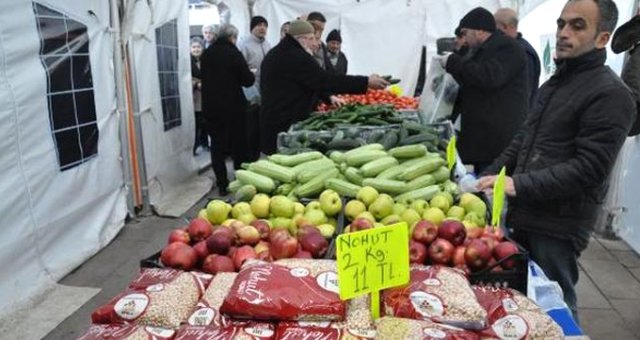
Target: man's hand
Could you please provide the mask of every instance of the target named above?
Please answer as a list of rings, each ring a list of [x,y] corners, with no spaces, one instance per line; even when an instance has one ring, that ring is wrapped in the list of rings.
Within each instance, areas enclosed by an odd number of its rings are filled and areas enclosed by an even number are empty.
[[[484,191],[487,193],[492,193],[493,189],[497,176],[494,175],[490,176],[481,177],[478,181],[477,187],[479,191]],[[514,184],[512,177],[505,176],[504,188],[506,196],[514,197],[516,196],[516,192]]]
[[[346,104],[346,101],[334,95],[331,95],[330,97],[330,101],[332,105],[336,107],[340,107]]]
[[[373,74],[369,76],[368,81],[368,87],[374,89],[383,89],[390,85],[388,81],[376,74]]]

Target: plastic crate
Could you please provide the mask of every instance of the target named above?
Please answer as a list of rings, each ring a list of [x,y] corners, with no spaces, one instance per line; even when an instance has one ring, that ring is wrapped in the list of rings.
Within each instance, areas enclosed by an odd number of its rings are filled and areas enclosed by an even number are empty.
[[[520,251],[510,256],[499,261],[492,266],[477,272],[470,274],[469,279],[472,284],[504,288],[512,288],[526,295],[527,293],[528,271],[528,252],[520,245],[516,243],[517,246]],[[492,272],[492,270],[500,265],[504,262],[511,259],[515,259],[517,262],[516,266],[512,269],[499,271],[500,272]],[[504,239],[515,243],[515,242],[507,237]]]

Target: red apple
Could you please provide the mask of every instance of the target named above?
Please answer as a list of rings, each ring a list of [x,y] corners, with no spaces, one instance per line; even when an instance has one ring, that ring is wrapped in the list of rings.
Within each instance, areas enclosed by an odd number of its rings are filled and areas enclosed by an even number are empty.
[[[484,235],[479,239],[485,241],[489,247],[492,253],[495,246],[497,243],[496,239],[492,236],[488,235]]]
[[[369,220],[365,218],[356,218],[351,224],[350,232],[351,231],[352,232],[370,229],[374,227],[373,223]]]
[[[237,231],[238,244],[243,245],[248,245],[253,246],[257,244],[261,239],[259,231],[255,227],[251,226],[241,226]]]
[[[243,222],[236,220],[234,221],[232,221],[229,225],[230,228],[237,234],[240,229],[246,226],[245,225]]]
[[[212,233],[212,226],[208,220],[201,218],[194,218],[189,225],[187,230],[193,242],[198,242],[207,239]]]
[[[233,246],[231,246],[226,254],[227,257],[233,258],[238,248],[239,247]]]
[[[234,272],[235,268],[232,259],[226,256],[214,254],[210,254],[212,255],[207,256],[204,261],[202,267],[203,271],[207,273],[214,274],[214,275],[220,272]]]
[[[437,238],[438,234],[438,226],[427,220],[419,220],[415,225],[413,229],[412,238],[416,241],[421,243],[427,246]]]
[[[465,253],[465,259],[468,266],[473,270],[477,270],[485,268],[491,258],[492,252],[488,245],[484,240],[480,239],[473,239],[467,247]]]
[[[312,259],[313,257],[311,253],[307,251],[301,250],[297,252],[291,257],[295,258],[306,259]]]
[[[262,240],[267,240],[269,239],[269,235],[271,231],[271,228],[266,220],[260,219],[251,222],[250,225],[255,227],[259,232]]]
[[[269,251],[270,249],[270,243],[265,241],[260,240],[254,247],[256,254],[259,254],[264,251]]]
[[[237,270],[241,270],[240,269],[245,261],[252,259],[256,259],[257,255],[253,247],[248,245],[244,245],[246,246],[239,247],[233,256],[233,263],[236,269]]]
[[[161,255],[161,262],[166,266],[187,271],[193,268],[196,264],[198,259],[198,255],[194,249],[188,245],[181,242],[175,242],[168,245],[162,250]]]
[[[510,241],[504,241],[496,245],[493,250],[493,255],[496,260],[500,261],[513,255],[519,253],[519,249],[518,249],[517,245]],[[505,269],[510,269],[514,268],[517,264],[517,259],[511,258],[501,263],[501,266]]]
[[[425,264],[427,257],[427,250],[426,246],[422,243],[414,240],[409,240],[409,253],[410,263],[421,264]]]
[[[291,235],[286,228],[277,228],[275,229],[274,229],[270,232],[269,241],[272,243],[277,240],[280,239],[285,239],[292,236]]]
[[[274,260],[271,254],[270,250],[266,250],[259,253],[258,252],[257,259],[267,262],[273,262]]]
[[[175,243],[173,242],[178,242],[188,244],[190,243],[191,239],[188,232],[186,230],[182,229],[174,229],[170,234],[168,240],[168,244]]]
[[[483,234],[485,231],[483,228],[479,227],[475,227],[467,229],[467,238],[471,238],[469,239],[476,238],[480,238]]]
[[[466,247],[464,246],[456,246],[454,250],[452,258],[452,263],[454,267],[463,266],[461,265],[466,265],[465,254]]]
[[[452,254],[453,256],[454,246],[447,239],[438,238],[432,242],[428,249],[428,255],[431,260],[433,264],[440,264],[447,265],[451,260]]]
[[[504,232],[502,228],[498,226],[486,226],[484,230],[483,236],[489,236],[493,237],[496,241],[501,242],[503,241],[504,237]]]
[[[309,231],[298,238],[299,242],[301,246],[302,250],[310,252],[314,258],[321,258],[326,252],[328,247],[328,243],[326,239],[321,235],[317,229],[313,228],[318,232]]]
[[[282,236],[271,240],[271,253],[274,259],[291,258],[298,250],[298,240],[290,235],[288,236]]]
[[[455,246],[462,245],[466,237],[466,229],[462,223],[456,220],[450,220],[444,220],[438,229],[438,237],[449,241]]]
[[[206,240],[208,249],[212,253],[223,255],[227,253],[234,242],[234,238],[233,233],[229,228],[223,227],[219,227]]]
[[[205,258],[209,255],[209,251],[207,246],[207,242],[204,240],[197,243],[193,246],[193,248],[196,252],[199,260],[203,260]]]
[[[305,224],[301,226],[300,226],[297,231],[297,236],[299,239],[304,236],[311,233],[321,235],[320,231],[316,228],[318,227],[309,224]]]

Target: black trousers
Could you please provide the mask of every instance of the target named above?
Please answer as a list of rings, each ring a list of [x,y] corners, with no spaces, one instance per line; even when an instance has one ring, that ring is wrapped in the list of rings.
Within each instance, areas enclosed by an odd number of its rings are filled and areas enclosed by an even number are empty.
[[[259,119],[260,113],[260,106],[256,104],[248,105],[247,112],[247,129],[246,127],[248,146],[247,145],[248,157],[248,161],[253,162],[259,159],[260,155],[260,123]]]
[[[205,148],[209,147],[208,135],[205,126],[202,113],[201,111],[195,111],[195,138],[193,150],[194,155],[198,146]]]
[[[216,178],[217,187],[226,187],[229,182],[226,165],[226,161],[227,157],[232,157],[235,170],[240,169],[241,164],[245,162],[249,162],[251,158],[248,151],[248,140],[246,130],[246,111],[242,112],[238,112],[228,117],[233,117],[227,121],[220,120],[216,122],[206,121],[207,131],[211,139],[211,144],[210,151],[212,168]]]

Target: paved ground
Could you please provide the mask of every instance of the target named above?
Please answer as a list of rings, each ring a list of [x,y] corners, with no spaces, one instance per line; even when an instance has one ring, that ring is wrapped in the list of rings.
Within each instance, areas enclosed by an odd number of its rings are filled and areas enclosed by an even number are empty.
[[[581,274],[578,286],[581,323],[586,333],[593,339],[621,340],[632,339],[640,339],[640,257],[623,242],[594,238],[580,260]],[[89,325],[91,312],[123,289],[138,270],[140,259],[150,256],[164,245],[169,230],[184,224],[184,220],[152,216],[130,221],[111,244],[59,282],[64,285],[102,288],[100,293],[90,300],[45,337],[46,340],[76,339]],[[192,218],[206,202],[206,197],[187,212],[184,218]],[[216,193],[210,193],[211,198]]]

